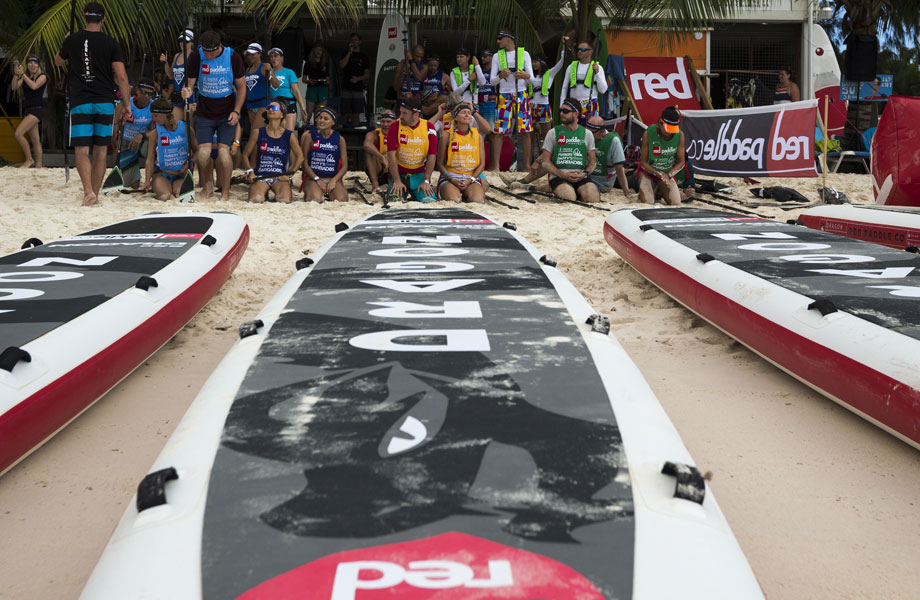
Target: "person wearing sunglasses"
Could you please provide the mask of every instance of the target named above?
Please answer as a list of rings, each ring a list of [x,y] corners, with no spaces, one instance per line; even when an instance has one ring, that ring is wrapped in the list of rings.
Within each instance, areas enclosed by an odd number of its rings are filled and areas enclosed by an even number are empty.
[[[525,169],[530,170],[532,159],[532,149],[531,145],[532,119],[529,95],[527,91],[527,85],[534,77],[531,56],[524,48],[516,46],[514,34],[505,28],[498,32],[497,40],[500,48],[492,60],[490,81],[498,87],[497,111],[491,143],[490,154],[491,161],[490,170],[498,171],[504,134],[520,132]]]
[[[140,157],[146,158],[147,151],[146,136],[152,125],[151,100],[156,94],[156,86],[152,79],[142,78],[135,87],[134,94],[127,100],[131,105],[131,110],[122,127],[122,134],[119,143],[122,148],[119,155],[119,167],[122,172],[124,186],[136,189],[140,186]],[[116,123],[121,111],[116,109]]]
[[[384,110],[378,117],[378,128],[366,134],[363,142],[366,170],[374,191],[378,190],[381,184],[388,184],[389,167],[386,155],[386,136],[390,127],[397,117],[391,110]]]
[[[202,196],[207,199],[213,194],[212,172],[216,164],[217,184],[221,191],[221,199],[228,202],[232,172],[230,148],[246,97],[245,69],[242,58],[232,48],[223,46],[219,32],[208,30],[200,36],[200,45],[197,53],[192,53],[188,58],[186,74],[186,86],[180,91],[184,100],[192,97],[192,88],[198,85],[198,100],[194,123],[195,138],[199,143],[196,157]],[[217,159],[212,162],[211,155],[212,145],[216,145],[218,151]],[[216,144],[212,141],[215,131],[218,135]]]
[[[284,52],[276,47],[269,50],[268,54],[272,69],[270,77],[269,98],[280,101],[285,109],[285,127],[291,130],[295,129],[297,118],[297,108],[300,108],[302,120],[306,123],[308,118],[305,102],[297,84],[298,79],[293,70],[284,66]]]
[[[285,114],[284,105],[279,100],[272,100],[267,105],[261,116],[265,126],[252,133],[242,154],[242,164],[246,171],[246,178],[249,183],[248,201],[255,203],[263,203],[270,189],[274,193],[276,200],[285,203],[290,203],[293,197],[290,173],[296,172],[303,162],[303,152],[293,136],[293,131],[285,127],[283,121]]]
[[[576,45],[576,60],[569,65],[562,80],[563,85],[560,97],[560,101],[570,98],[577,100],[582,107],[579,119],[579,124],[585,124],[589,117],[599,115],[598,100],[608,89],[608,82],[603,68],[593,59],[593,51],[589,43],[581,42]]]
[[[681,202],[680,194],[677,183],[674,178],[685,167],[685,146],[683,137],[679,127],[681,116],[676,106],[669,106],[663,110],[657,123],[649,126],[642,137],[640,159],[640,167],[638,175],[640,201],[649,204],[655,203],[656,191],[671,205],[679,206]]]
[[[152,102],[150,109],[154,125],[146,135],[147,147],[155,149],[147,153],[145,168],[145,178],[143,189],[152,192],[157,199],[163,201],[179,196],[185,174],[189,168],[188,155],[188,133],[185,121],[176,120],[172,101],[167,97],[161,97]]]
[[[338,120],[338,115],[331,108],[323,106],[318,109],[314,117],[315,124],[306,131],[301,138],[301,144],[305,158],[304,163],[304,187],[305,199],[309,201],[323,202],[331,197],[335,201],[345,202],[349,198],[342,182],[348,169],[347,148],[345,139],[334,127]]]
[[[559,110],[560,124],[550,131],[545,138],[540,159],[544,168],[549,174],[549,185],[554,195],[565,200],[578,200],[586,202],[599,202],[599,192],[597,187],[592,184],[590,174],[596,166],[596,155],[593,135],[588,134],[585,128],[577,123],[581,105],[571,97],[562,103]]]

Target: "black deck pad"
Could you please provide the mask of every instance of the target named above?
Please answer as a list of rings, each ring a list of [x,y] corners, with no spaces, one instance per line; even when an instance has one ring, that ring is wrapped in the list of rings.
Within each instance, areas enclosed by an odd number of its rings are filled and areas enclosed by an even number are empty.
[[[126,221],[98,229],[70,238],[53,242],[0,258],[0,347],[22,346],[96,307],[132,287],[141,275],[153,275],[179,257],[196,244],[213,223],[212,218],[197,216],[166,216]],[[52,257],[66,261],[45,262]]]
[[[632,212],[636,218],[651,225],[655,230],[699,253],[706,253],[720,261],[810,298],[830,300],[837,309],[920,340],[920,312],[917,300],[920,296],[920,257],[914,254],[803,227],[713,210],[680,208],[676,209],[642,209]],[[757,238],[729,241],[714,237],[714,233],[755,235],[769,232],[787,234],[789,238]]]
[[[308,585],[317,597],[329,597],[338,552],[365,553],[377,561],[424,555],[433,559],[452,555],[458,543],[480,570],[489,560],[478,552],[504,551],[535,556],[563,587],[581,586],[591,598],[630,598],[632,593],[634,532],[632,493],[619,430],[593,359],[555,289],[538,264],[508,231],[465,210],[386,210],[350,230],[321,258],[269,332],[232,406],[210,480],[203,537],[203,597],[233,598],[261,586]],[[358,336],[396,330],[427,330],[427,334],[395,339],[400,349],[368,349]],[[410,302],[441,310],[452,304],[450,318],[370,313],[393,308],[387,302]],[[511,564],[515,586],[534,593],[527,597],[561,597],[535,574],[531,582]],[[421,273],[395,273],[391,263],[449,263],[464,270]],[[410,350],[410,345],[442,346],[459,342],[444,330],[473,332],[468,350]],[[459,236],[459,243],[384,243],[384,236]],[[413,258],[390,253],[416,250],[422,252],[460,250],[462,254]],[[393,288],[388,279],[424,289],[454,281],[449,289],[410,292]],[[465,597],[461,584],[448,598]],[[373,570],[360,578],[382,577]]]

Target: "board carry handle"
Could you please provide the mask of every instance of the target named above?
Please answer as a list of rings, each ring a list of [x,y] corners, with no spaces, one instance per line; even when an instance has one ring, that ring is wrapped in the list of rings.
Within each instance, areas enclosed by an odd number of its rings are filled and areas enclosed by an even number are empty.
[[[507,222],[503,223],[503,228],[504,228],[515,231],[517,230],[516,224],[512,222]]]
[[[264,323],[261,318],[241,324],[239,328],[239,333],[240,339],[244,339],[258,333],[258,329],[264,327]]]
[[[136,504],[138,513],[167,503],[165,490],[165,486],[168,481],[178,479],[178,473],[174,467],[169,467],[146,475],[138,486]]]
[[[607,335],[610,333],[610,321],[608,317],[595,313],[586,318],[586,323],[591,325],[591,331]]]
[[[920,248],[917,246],[912,245],[910,246],[905,247],[905,251],[916,254],[920,254]]]
[[[9,346],[0,355],[0,369],[7,371],[11,373],[16,365],[20,362],[31,363],[31,356],[28,352],[17,346]]]
[[[697,467],[680,463],[666,462],[662,468],[661,474],[676,477],[676,483],[674,497],[698,503],[702,505],[705,497],[705,482],[703,477]]]
[[[295,262],[295,266],[297,270],[301,270],[308,267],[312,266],[315,262],[312,258],[306,257],[300,259]]]
[[[808,305],[808,310],[816,309],[824,316],[837,312],[838,310],[832,301],[827,299],[819,298]]]
[[[155,278],[146,275],[142,275],[136,282],[134,287],[148,292],[150,287],[158,287],[158,283]]]
[[[557,261],[555,258],[548,255],[544,255],[540,257],[539,262],[548,266],[553,267],[557,267]]]
[[[43,245],[43,242],[38,238],[33,237],[28,239],[22,244],[21,248],[23,250],[38,246]]]
[[[346,230],[350,228],[346,222],[341,222],[336,225],[335,226],[335,232],[338,233]]]
[[[696,255],[696,259],[705,264],[715,259],[711,254],[707,253],[700,253]]]
[[[639,230],[643,232],[650,231],[648,230],[653,230],[654,228],[652,225],[648,224],[643,224],[639,226]]]
[[[215,245],[217,241],[215,237],[209,234],[201,240],[200,244],[209,247]]]

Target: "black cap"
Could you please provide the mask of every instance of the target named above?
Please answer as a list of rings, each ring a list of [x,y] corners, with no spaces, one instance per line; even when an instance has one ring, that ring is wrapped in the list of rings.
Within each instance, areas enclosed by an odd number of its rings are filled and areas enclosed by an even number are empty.
[[[661,120],[665,123],[671,125],[678,125],[681,120],[681,116],[679,110],[674,106],[668,106],[662,111],[661,116]]]
[[[455,53],[455,55],[462,55],[471,56],[471,54],[469,50],[465,48],[459,48]]]

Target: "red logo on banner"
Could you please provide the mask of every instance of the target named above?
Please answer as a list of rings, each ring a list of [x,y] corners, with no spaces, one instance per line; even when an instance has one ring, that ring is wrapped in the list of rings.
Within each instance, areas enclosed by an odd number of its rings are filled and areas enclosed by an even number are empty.
[[[653,146],[652,151],[652,155],[655,156],[661,156],[662,154],[662,148],[659,146]]]
[[[402,600],[425,600],[436,597],[440,600],[467,600],[471,598],[501,598],[505,600],[528,600],[536,598],[577,598],[581,600],[602,600],[603,596],[593,584],[571,567],[547,557],[461,533],[447,533],[424,539],[344,552],[322,558],[275,577],[240,595],[237,600],[263,600],[294,597],[305,600],[380,600],[398,597]]]
[[[161,136],[160,139],[160,145],[163,146],[168,146],[170,145],[170,141],[169,137],[165,136]]]
[[[661,58],[625,57],[625,69],[630,89],[642,118],[645,123],[655,123],[666,106],[676,105],[682,110],[700,109],[700,105],[695,93],[684,58]]]
[[[208,64],[204,64],[202,65],[201,66],[201,70],[202,74],[210,74],[210,65]]]
[[[389,27],[388,30],[387,35],[388,39],[392,39],[397,37],[397,28],[395,27]]]
[[[769,139],[769,148],[767,152],[767,169],[771,175],[784,177],[807,176],[816,176],[815,168],[813,136],[815,116],[815,109],[784,109],[775,113]]]

